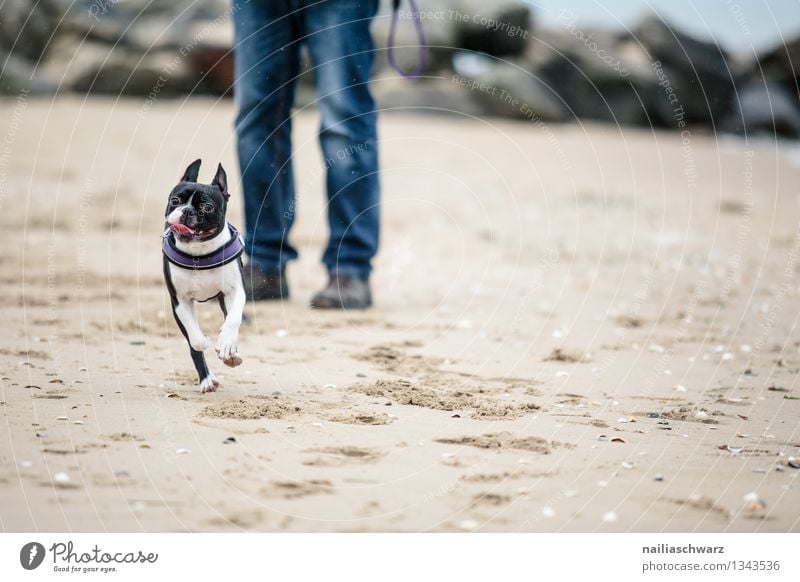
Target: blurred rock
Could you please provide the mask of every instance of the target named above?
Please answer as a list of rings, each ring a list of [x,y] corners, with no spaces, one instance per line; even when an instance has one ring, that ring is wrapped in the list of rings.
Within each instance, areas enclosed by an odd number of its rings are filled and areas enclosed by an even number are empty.
[[[503,60],[474,53],[457,53],[454,57],[454,68],[458,76],[457,82],[477,102],[482,104],[483,110],[486,114],[532,120],[562,120],[567,118],[569,113],[557,90],[527,69],[527,63],[522,60]]]
[[[800,137],[800,102],[795,95],[786,89],[784,85],[776,81],[768,82],[753,80],[748,82],[738,90],[734,99],[735,110],[726,117],[722,125],[724,130],[751,136],[760,134],[777,135],[788,137]]]
[[[41,94],[50,94],[55,91],[55,86],[45,80],[41,79],[32,78],[34,74],[34,63],[11,54],[6,54],[0,48],[0,63],[4,63],[2,70],[2,76],[0,76],[0,95],[18,95],[22,93]]]
[[[454,41],[456,46],[460,49],[483,53],[494,56],[522,56],[526,51],[532,19],[529,6],[519,1],[507,1],[488,3],[475,0],[463,0],[454,3],[453,16],[455,23]]]
[[[41,0],[34,2],[27,0],[4,0],[0,6],[0,49],[19,58],[37,61],[44,54],[51,36],[56,28],[63,12],[58,2],[51,0]]]
[[[730,104],[737,75],[729,63],[731,57],[717,44],[698,40],[671,27],[659,18],[652,16],[645,19],[631,31],[630,42],[640,43],[650,57],[652,63],[659,64],[665,76],[661,81],[673,89],[678,104],[683,107],[686,122],[710,124],[712,120],[718,122],[730,111]],[[675,103],[669,103],[665,90],[657,93],[657,99],[663,103],[652,107],[658,112],[664,105],[674,110]]]
[[[798,101],[800,101],[800,94],[797,93],[800,86],[800,35],[784,44],[780,44],[773,49],[762,54],[752,72],[754,76],[759,76],[763,73],[765,77],[782,84],[786,90],[793,94]]]
[[[200,79],[186,60],[180,57],[179,53],[171,51],[157,51],[143,54],[123,47],[114,47],[104,43],[80,41],[76,36],[64,34],[54,42],[51,56],[38,72],[37,79],[54,84],[61,91],[72,90],[84,93],[147,96],[153,91],[162,96],[183,94],[198,90],[197,84]]]
[[[558,92],[559,96],[569,108],[572,116],[605,121],[620,124],[644,124],[648,122],[648,115],[640,100],[640,96],[650,94],[655,86],[655,75],[649,65],[646,53],[639,45],[619,40],[618,36],[610,32],[588,29],[578,29],[567,21],[563,30],[538,32],[528,56],[532,70]]]

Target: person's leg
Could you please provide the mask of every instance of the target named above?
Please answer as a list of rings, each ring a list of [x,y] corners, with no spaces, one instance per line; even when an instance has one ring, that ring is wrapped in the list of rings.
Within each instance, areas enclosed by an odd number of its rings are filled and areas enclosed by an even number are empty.
[[[297,15],[293,13],[291,0],[234,0],[235,58],[234,100],[238,110],[236,119],[237,145],[245,203],[245,242],[250,264],[265,272],[283,269],[287,260],[296,258],[297,253],[287,240],[294,216],[294,187],[291,160],[290,118],[296,78],[299,70],[300,38]]]
[[[378,0],[339,0],[335,2],[309,3],[304,11],[304,30],[315,77],[321,115],[320,142],[327,172],[327,187],[330,239],[322,260],[331,275],[357,277],[366,280],[371,272],[371,260],[377,251],[379,235],[379,195],[378,160],[375,107],[368,85],[373,56],[373,44],[369,27],[378,5]]]

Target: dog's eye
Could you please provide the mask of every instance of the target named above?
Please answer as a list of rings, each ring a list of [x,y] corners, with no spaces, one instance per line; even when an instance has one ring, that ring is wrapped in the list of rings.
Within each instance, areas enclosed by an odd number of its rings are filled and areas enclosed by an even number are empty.
[[[176,206],[180,203],[180,199],[177,197],[171,197],[170,201],[170,205],[172,206]]]
[[[214,211],[214,206],[211,204],[207,203],[203,203],[200,207],[200,211],[204,214],[208,214]]]

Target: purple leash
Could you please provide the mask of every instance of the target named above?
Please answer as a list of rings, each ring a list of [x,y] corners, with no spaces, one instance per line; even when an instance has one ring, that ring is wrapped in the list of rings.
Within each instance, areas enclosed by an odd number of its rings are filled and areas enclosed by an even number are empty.
[[[393,14],[389,33],[387,49],[387,56],[390,66],[405,78],[417,78],[424,72],[427,67],[427,50],[421,16],[415,0],[408,0],[411,7],[412,20],[415,26],[419,43],[419,55],[417,64],[413,71],[409,73],[403,71],[396,62],[394,53],[395,45],[395,34],[399,18],[399,14],[400,0],[393,0]]]

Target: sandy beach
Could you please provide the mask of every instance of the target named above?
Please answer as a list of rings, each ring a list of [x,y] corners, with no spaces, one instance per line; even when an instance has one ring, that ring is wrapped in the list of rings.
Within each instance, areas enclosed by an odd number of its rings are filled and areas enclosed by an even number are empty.
[[[190,102],[68,98],[30,99],[0,101],[0,222],[3,230],[0,302],[0,531],[187,531],[800,532],[800,439],[798,229],[800,150],[797,145],[597,124],[544,124],[407,113],[384,114],[380,126],[383,195],[382,244],[373,279],[376,306],[366,312],[336,313],[309,310],[308,299],[326,280],[319,258],[328,234],[314,112],[299,112],[294,120],[298,218],[292,237],[302,257],[289,267],[290,301],[248,305],[239,345],[244,365],[229,370],[214,356],[208,362],[223,384],[217,393],[200,395],[185,342],[173,321],[161,276],[160,240],[166,196],[188,162],[203,157],[202,180],[208,181],[218,160],[231,176],[232,223],[242,225],[230,100],[194,99]],[[200,308],[202,327],[214,338],[222,318],[213,304]]]

